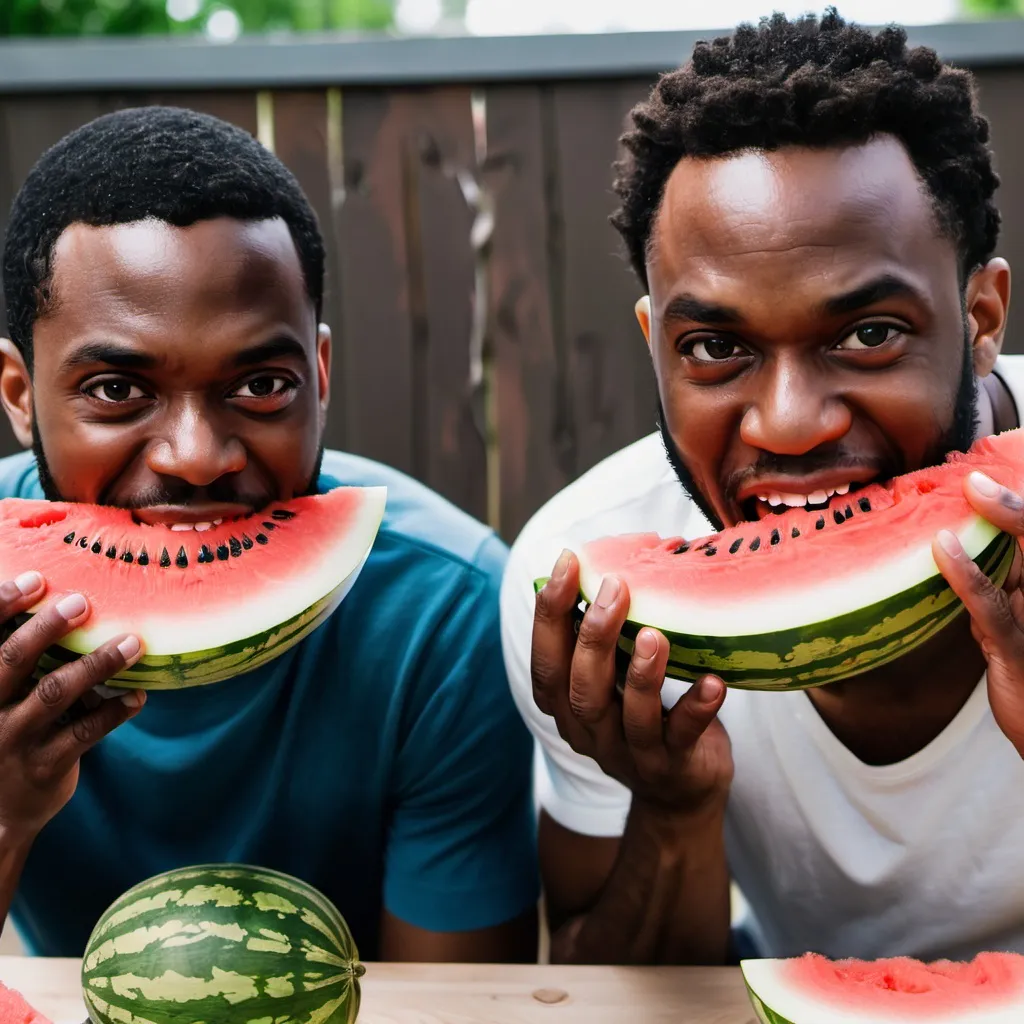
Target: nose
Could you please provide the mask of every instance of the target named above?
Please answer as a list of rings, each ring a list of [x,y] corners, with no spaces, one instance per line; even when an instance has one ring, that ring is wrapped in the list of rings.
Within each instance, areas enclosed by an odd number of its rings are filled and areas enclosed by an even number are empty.
[[[813,367],[798,365],[795,359],[779,358],[761,377],[759,394],[744,412],[740,428],[741,439],[751,447],[781,455],[802,455],[822,445],[837,441],[849,431],[852,420],[851,410],[843,399],[828,389],[822,373]]]
[[[190,404],[182,408],[168,420],[162,436],[151,443],[147,452],[147,466],[153,473],[179,478],[196,487],[208,486],[224,475],[240,472],[246,465],[246,451],[238,438],[222,435],[211,420],[198,408]]]

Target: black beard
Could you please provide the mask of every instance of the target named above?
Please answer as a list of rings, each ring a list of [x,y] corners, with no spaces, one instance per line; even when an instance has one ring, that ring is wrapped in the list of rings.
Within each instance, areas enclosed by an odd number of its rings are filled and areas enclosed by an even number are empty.
[[[965,337],[964,356],[952,423],[929,452],[920,467],[893,467],[885,475],[887,479],[913,469],[942,465],[948,453],[955,451],[965,452],[976,438],[980,420],[977,408],[977,382],[974,374],[972,348],[967,337],[965,323]],[[716,532],[724,529],[725,525],[715,512],[706,498],[697,487],[693,477],[667,428],[663,407],[659,397],[658,410],[658,428],[667,458],[681,485]],[[798,473],[807,467],[809,457],[766,455],[763,461],[776,471]]]
[[[32,425],[32,449],[36,462],[40,484],[46,500],[63,502],[68,500],[62,494],[54,481],[33,414]],[[165,487],[161,487],[138,497],[127,507],[143,507],[147,505],[188,503],[188,492],[196,490],[189,485],[177,486],[169,484]],[[305,488],[298,496],[308,496],[318,494],[318,485],[324,453],[324,444],[320,442],[312,474]],[[255,502],[222,486],[222,493],[215,498],[230,503],[248,504],[254,508],[264,503],[262,498]],[[101,498],[100,504],[113,504]],[[216,482],[213,488],[207,490],[209,498],[211,490],[216,490]]]

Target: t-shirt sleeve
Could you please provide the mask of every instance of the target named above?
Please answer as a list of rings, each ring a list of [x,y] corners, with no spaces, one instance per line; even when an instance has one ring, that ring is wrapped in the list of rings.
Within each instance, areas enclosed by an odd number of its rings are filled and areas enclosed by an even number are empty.
[[[535,906],[539,897],[535,813],[532,800],[530,739],[509,694],[500,647],[498,596],[506,549],[493,535],[484,545],[428,645],[407,714],[410,718],[396,759],[395,798],[386,853],[384,901],[388,911],[408,923],[432,931],[463,931],[495,926],[515,918]]]
[[[537,803],[559,824],[580,834],[598,837],[617,837],[623,834],[632,795],[627,788],[604,773],[593,759],[576,753],[559,734],[554,719],[540,711],[533,700],[530,664],[535,599],[534,578],[549,574],[561,548],[553,544],[536,548],[524,534],[514,547],[507,566],[501,592],[501,631],[506,668],[514,700],[535,739],[535,782]]]

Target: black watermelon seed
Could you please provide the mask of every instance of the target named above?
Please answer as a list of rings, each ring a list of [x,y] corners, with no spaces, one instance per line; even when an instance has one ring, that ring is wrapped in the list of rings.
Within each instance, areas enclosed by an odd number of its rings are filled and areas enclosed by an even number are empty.
[[[65,536],[63,539],[65,543],[70,544],[74,541],[75,534],[72,530],[72,532]]]
[[[737,539],[730,545],[729,550],[729,554],[735,554],[743,544],[743,537]]]
[[[229,551],[228,546],[224,544],[220,544],[217,548],[217,558],[220,560],[227,560],[229,557]]]
[[[837,509],[833,511],[833,516],[834,520],[837,524],[841,524],[846,521],[843,513]]]
[[[121,556],[121,560],[127,563],[133,563],[134,558],[133,554],[127,549]],[[141,561],[141,554],[140,556],[140,563]]]
[[[212,562],[214,559],[214,555],[208,546],[204,544],[200,547],[199,558],[199,562]]]
[[[272,512],[271,515],[273,519],[282,520],[289,520],[295,517],[296,513],[285,509],[277,509]]]
[[[230,553],[232,557],[239,557],[242,552],[242,545],[235,537],[231,537],[229,541],[230,549]]]
[[[771,545],[777,545],[780,541],[780,535],[778,529],[773,529],[771,535],[770,541]]]
[[[159,563],[161,567],[169,567],[171,563],[170,557],[165,547],[161,553]]]
[[[88,547],[88,543],[87,538],[84,536],[79,539],[78,544],[80,547],[84,549]]]
[[[815,526],[816,530],[820,530],[824,528],[825,524],[825,519],[823,515],[818,517],[816,521]]]
[[[869,499],[865,497],[861,497],[858,501],[858,503],[862,511],[869,512],[871,508]]]
[[[242,541],[242,547],[246,550],[250,550],[253,546],[253,542],[251,538],[249,538],[247,534],[243,534]]]
[[[147,552],[143,548],[139,554],[137,558],[137,563],[143,566],[148,565],[149,561],[149,557]]]
[[[760,537],[755,537],[751,543],[750,542],[749,548],[751,551],[755,551],[759,549],[761,541]]]
[[[848,519],[852,518],[854,513],[850,505],[845,506],[845,517]]]
[[[689,543],[685,542],[678,547],[674,550],[673,554],[682,554],[687,552],[690,548]]]
[[[800,537],[800,530],[795,526],[793,526],[791,535],[793,539]]]
[[[188,560],[186,552],[183,546],[180,547],[174,563],[180,568],[186,568],[188,565]]]
[[[268,543],[268,539],[265,534],[261,533],[257,533],[255,538],[256,542],[262,545],[266,545]]]
[[[710,545],[705,548],[704,554],[708,556],[713,556],[717,551],[717,547]]]
[[[107,555],[105,556],[111,559],[115,559],[117,555],[116,546],[109,546],[105,553]]]
[[[98,540],[91,545],[90,550],[94,553],[100,553],[102,550],[102,543]]]
[[[276,524],[272,522],[268,521],[263,521],[262,526],[269,530],[273,530],[277,528]]]

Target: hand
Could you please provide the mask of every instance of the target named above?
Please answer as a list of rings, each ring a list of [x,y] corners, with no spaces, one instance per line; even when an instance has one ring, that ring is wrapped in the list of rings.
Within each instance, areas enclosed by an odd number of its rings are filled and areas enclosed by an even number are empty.
[[[7,837],[30,841],[73,795],[78,779],[80,757],[113,729],[138,712],[146,699],[143,691],[128,691],[122,697],[102,700],[90,691],[142,656],[139,639],[129,635],[116,637],[89,653],[50,672],[35,682],[33,674],[43,652],[89,617],[88,601],[80,594],[70,594],[48,602],[0,645],[0,831]],[[38,603],[46,590],[41,575],[32,572],[0,584],[0,625]]]
[[[607,576],[593,604],[588,608],[576,637],[572,611],[579,599],[579,565],[572,553],[563,551],[548,582],[537,595],[531,661],[534,700],[541,711],[554,717],[560,734],[577,753],[593,758],[604,772],[629,788],[635,800],[653,807],[690,814],[714,807],[723,809],[734,771],[729,738],[716,716],[726,694],[721,679],[708,675],[697,681],[666,715],[660,693],[669,656],[669,642],[657,629],[640,629],[625,679],[621,703],[616,698],[616,647],[631,602],[625,582]]]
[[[966,498],[979,514],[995,526],[1016,538],[1014,557],[1008,576],[1002,588],[996,587],[967,555],[956,536],[950,531],[940,531],[933,542],[933,555],[938,567],[971,616],[971,630],[987,662],[987,682],[990,706],[997,723],[1024,758],[1024,593],[1022,587],[1021,545],[1024,540],[1024,499],[981,473],[973,472],[965,479],[964,487]]]

